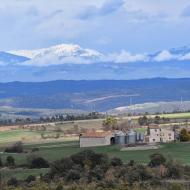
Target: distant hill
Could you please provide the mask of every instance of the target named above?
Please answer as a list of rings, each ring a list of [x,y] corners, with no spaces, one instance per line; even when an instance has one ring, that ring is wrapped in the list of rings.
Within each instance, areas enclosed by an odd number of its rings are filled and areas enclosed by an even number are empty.
[[[153,79],[128,80],[111,80],[83,81],[68,81],[65,80],[55,81],[34,83],[30,82],[22,82],[0,83],[0,106],[10,106],[20,108],[31,108],[66,109],[77,109],[91,111],[105,111],[119,107],[126,106],[133,104],[137,104],[149,102],[157,102],[180,101],[181,97],[186,101],[190,100],[190,78],[178,79],[174,79],[157,78]]]

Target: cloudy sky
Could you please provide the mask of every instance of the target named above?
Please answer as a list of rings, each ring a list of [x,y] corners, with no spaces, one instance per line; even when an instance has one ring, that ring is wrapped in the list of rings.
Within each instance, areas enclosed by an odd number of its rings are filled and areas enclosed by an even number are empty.
[[[40,48],[62,43],[69,43],[78,44],[85,48],[90,48],[98,50],[102,52],[116,52],[126,50],[135,53],[139,53],[154,52],[161,49],[167,49],[173,47],[178,47],[190,44],[190,0],[1,0],[0,5],[0,21],[1,25],[0,40],[0,50],[31,49]]]

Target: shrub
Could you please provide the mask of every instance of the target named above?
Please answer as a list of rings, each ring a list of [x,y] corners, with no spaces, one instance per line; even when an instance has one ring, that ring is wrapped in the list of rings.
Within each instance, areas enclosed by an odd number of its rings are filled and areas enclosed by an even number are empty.
[[[63,186],[60,184],[56,187],[56,189],[54,190],[64,190]]]
[[[180,133],[180,141],[185,142],[190,140],[190,136],[187,130],[186,129],[182,129]]]
[[[35,152],[39,151],[39,148],[32,148],[31,152]]]
[[[17,187],[18,185],[19,184],[17,179],[13,177],[11,178],[7,181],[7,185],[10,186],[12,186]]]
[[[67,181],[76,181],[80,179],[80,175],[79,171],[71,169],[68,173],[66,177],[67,179]]]
[[[14,166],[15,164],[15,160],[12,156],[8,156],[6,159],[6,165],[9,166]]]
[[[23,151],[23,145],[21,141],[20,141],[16,143],[11,147],[6,148],[4,152],[11,153],[22,153]]]
[[[0,158],[0,167],[4,166],[3,165],[3,163],[1,157]]]
[[[58,160],[52,163],[51,166],[51,175],[53,176],[57,175],[59,176],[63,176],[67,175],[68,172],[71,168],[72,170],[73,165],[74,165],[73,161],[69,158],[63,158],[62,160]]]
[[[36,157],[38,158],[34,158],[31,160],[30,167],[31,168],[48,168],[49,166],[48,160],[47,162],[44,158],[40,157]]]
[[[102,154],[98,154],[91,150],[87,150],[80,152],[71,156],[71,158],[74,163],[82,166],[87,165],[92,168],[93,168],[97,165],[102,165],[106,167],[109,163],[109,159],[107,155]]]
[[[161,154],[157,153],[153,154],[150,156],[151,162],[150,160],[149,166],[154,167],[160,166],[160,165],[165,163],[166,162],[166,158]]]
[[[123,163],[121,159],[116,157],[115,157],[111,159],[111,165],[114,166],[121,166]]]
[[[29,175],[26,179],[25,181],[28,183],[30,183],[36,180],[36,177],[32,175]]]

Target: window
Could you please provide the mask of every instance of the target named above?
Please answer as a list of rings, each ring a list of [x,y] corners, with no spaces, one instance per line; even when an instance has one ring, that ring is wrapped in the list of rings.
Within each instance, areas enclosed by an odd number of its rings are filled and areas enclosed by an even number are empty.
[[[157,129],[155,129],[155,132],[157,132]]]
[[[152,140],[155,142],[155,139]]]

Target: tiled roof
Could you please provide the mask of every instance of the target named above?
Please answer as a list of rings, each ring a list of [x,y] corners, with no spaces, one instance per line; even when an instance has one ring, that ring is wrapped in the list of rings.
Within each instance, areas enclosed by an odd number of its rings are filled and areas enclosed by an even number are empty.
[[[152,129],[160,129],[159,125],[150,125],[149,128]]]
[[[103,139],[103,137],[112,136],[113,134],[113,133],[109,131],[107,132],[89,132],[81,134],[81,137],[92,138],[98,138],[102,137]]]

